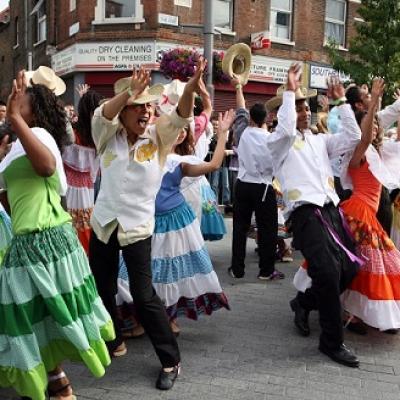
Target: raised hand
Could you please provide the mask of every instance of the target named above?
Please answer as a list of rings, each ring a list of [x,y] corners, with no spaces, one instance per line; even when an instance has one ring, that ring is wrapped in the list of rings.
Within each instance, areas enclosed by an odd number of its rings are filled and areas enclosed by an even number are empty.
[[[334,99],[332,100],[337,100],[342,98],[345,97],[345,89],[342,83],[337,75],[332,75],[331,77],[327,79],[327,83],[328,87],[327,94],[328,97]]]
[[[24,69],[18,72],[16,79],[15,78],[13,82],[12,92],[8,98],[7,105],[7,116],[10,120],[16,116],[20,114],[21,102],[26,90],[27,84]]]
[[[151,80],[150,75],[150,71],[146,71],[143,67],[141,67],[138,72],[135,67],[133,70],[131,82],[130,86],[132,93],[132,95],[136,96],[142,93],[150,83]]]
[[[236,85],[241,85],[241,83],[238,78],[236,74],[233,73],[233,74],[230,81],[231,85],[236,88],[238,86]]]
[[[76,90],[80,97],[81,97],[90,90],[90,85],[86,84],[78,84],[76,88]]]
[[[199,89],[200,81],[202,81],[202,77],[204,73],[205,68],[207,64],[206,58],[205,60],[204,57],[200,57],[197,63],[196,70],[194,74],[191,78],[187,83],[185,87],[185,90],[192,92],[197,92],[195,91]]]
[[[285,88],[289,91],[294,91],[294,92],[299,88],[301,87],[302,70],[302,66],[301,63],[293,63],[290,67],[288,72],[287,81],[287,88]]]
[[[218,136],[224,134],[229,130],[233,123],[235,117],[235,113],[233,109],[231,109],[223,113],[219,113],[218,118],[218,127],[217,132]]]
[[[383,78],[379,77],[375,77],[373,80],[371,91],[371,98],[374,99],[379,100],[383,95],[385,87],[385,82]]]
[[[398,88],[396,88],[395,93],[394,92],[393,97],[395,100],[399,100],[400,98],[400,89]]]

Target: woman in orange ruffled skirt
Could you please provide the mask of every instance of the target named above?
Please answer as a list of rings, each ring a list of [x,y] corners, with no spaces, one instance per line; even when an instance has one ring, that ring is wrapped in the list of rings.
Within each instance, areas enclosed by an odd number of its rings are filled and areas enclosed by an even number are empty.
[[[343,295],[343,306],[346,311],[370,326],[385,331],[393,332],[400,327],[400,253],[377,220],[376,214],[378,209],[382,185],[370,170],[375,170],[371,165],[373,158],[380,158],[380,147],[382,143],[382,137],[375,114],[376,107],[379,98],[378,94],[383,88],[383,81],[377,79],[374,83],[370,108],[367,114],[356,116],[361,125],[363,133],[362,139],[355,151],[349,164],[348,173],[352,179],[353,189],[353,195],[341,205],[350,229],[354,237],[358,254],[365,259],[365,264],[361,266],[359,272]]]

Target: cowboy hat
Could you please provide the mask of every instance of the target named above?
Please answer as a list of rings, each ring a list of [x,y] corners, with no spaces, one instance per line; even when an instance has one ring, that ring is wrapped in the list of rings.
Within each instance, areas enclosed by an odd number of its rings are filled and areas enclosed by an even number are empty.
[[[66,90],[66,85],[64,81],[56,75],[54,71],[50,68],[45,66],[39,66],[36,70],[32,71],[25,71],[25,76],[29,87],[33,84],[40,84],[45,86],[53,92],[57,96],[62,95]]]
[[[272,98],[264,104],[268,112],[270,112],[281,106],[283,97],[283,93],[287,90],[286,85],[282,85],[277,89],[277,93],[276,96]],[[308,89],[304,87],[303,87],[296,89],[295,96],[295,100],[304,100],[313,97],[317,96],[317,90],[313,89]]]
[[[127,105],[139,105],[149,103],[157,102],[159,101],[164,90],[164,86],[160,84],[157,84],[150,87],[146,87],[145,90],[136,97],[135,98],[131,97],[127,100]],[[125,77],[127,78],[122,78],[116,81],[114,85],[114,91],[115,95],[119,94],[130,88],[132,77]]]
[[[224,73],[231,77],[236,76],[241,84],[244,85],[246,84],[249,78],[252,61],[251,50],[249,46],[243,43],[237,43],[229,48],[225,54],[222,61],[222,69]]]
[[[179,101],[179,98],[182,96],[186,83],[183,82],[177,79],[176,79],[168,84],[164,85],[164,90],[162,94],[162,98],[158,104],[158,108],[162,114],[170,114],[176,107]]]

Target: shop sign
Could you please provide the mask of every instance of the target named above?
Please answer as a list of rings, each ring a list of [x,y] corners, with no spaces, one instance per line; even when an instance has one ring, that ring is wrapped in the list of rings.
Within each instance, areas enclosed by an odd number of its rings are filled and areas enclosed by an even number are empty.
[[[310,64],[310,72],[309,87],[317,89],[327,89],[327,79],[332,76],[339,76],[340,79],[345,82],[350,80],[350,76],[335,70],[331,67],[318,65],[314,64]]]
[[[78,43],[56,54],[52,58],[52,66],[56,73],[60,75],[73,71],[109,71],[123,71],[130,70],[135,66],[139,66],[143,65],[153,69],[155,61],[155,42],[95,42],[93,43]]]
[[[59,52],[52,56],[52,67],[58,75],[64,75],[74,71],[129,71],[135,66],[141,65],[153,70],[159,69],[159,63],[164,52],[179,47],[193,48],[193,46],[183,46],[177,43],[146,41],[136,42],[109,42],[77,43],[66,49]],[[250,76],[250,80],[255,81],[275,83],[282,84],[286,82],[287,74],[289,68],[293,61],[257,55],[252,57],[252,64]],[[203,49],[199,47],[194,48],[202,55]]]

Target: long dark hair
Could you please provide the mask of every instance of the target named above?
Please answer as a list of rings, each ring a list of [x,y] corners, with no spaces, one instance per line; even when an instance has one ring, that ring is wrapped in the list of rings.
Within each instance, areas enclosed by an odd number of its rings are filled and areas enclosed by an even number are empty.
[[[92,90],[90,90],[84,94],[80,100],[78,106],[78,120],[75,126],[77,130],[83,146],[95,147],[92,136],[91,123],[92,117],[95,110],[98,107],[100,102],[103,98],[100,94]]]
[[[195,146],[194,137],[192,133],[189,125],[187,125],[184,129],[186,133],[186,137],[185,137],[184,141],[175,147],[175,153],[182,156],[187,155],[193,155],[195,151]]]
[[[54,138],[58,147],[61,152],[68,141],[67,130],[66,131],[67,118],[62,104],[52,91],[45,86],[40,84],[38,85],[33,85],[25,90],[30,99],[30,104],[34,120],[34,126],[42,128],[48,131]]]

